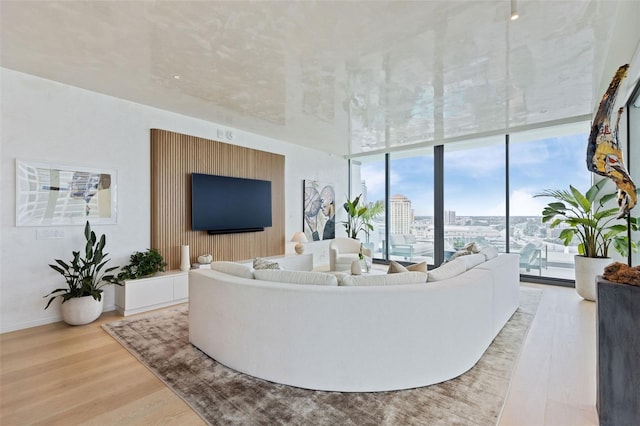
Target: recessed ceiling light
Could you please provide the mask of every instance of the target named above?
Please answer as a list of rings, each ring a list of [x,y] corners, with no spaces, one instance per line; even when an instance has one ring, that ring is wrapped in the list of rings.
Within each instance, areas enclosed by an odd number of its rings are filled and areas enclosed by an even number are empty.
[[[180,80],[181,78],[181,76],[179,75],[174,75],[173,78],[177,80]]]

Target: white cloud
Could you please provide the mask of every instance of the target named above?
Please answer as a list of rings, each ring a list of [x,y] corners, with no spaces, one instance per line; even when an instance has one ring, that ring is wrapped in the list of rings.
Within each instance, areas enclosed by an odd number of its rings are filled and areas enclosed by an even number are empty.
[[[445,153],[445,171],[452,171],[456,172],[461,171],[468,177],[480,177],[497,173],[504,174],[505,164],[505,155],[503,145],[496,147],[489,147],[482,149],[468,150]]]
[[[385,181],[385,175],[384,168],[380,167],[380,163],[372,166],[363,165],[361,171],[361,177],[366,183],[368,195],[368,201],[374,201],[384,199]],[[402,177],[392,171],[390,174],[391,185],[398,185],[402,181]]]
[[[532,192],[530,188],[522,188],[511,191],[510,199],[510,216],[540,216],[544,207],[550,201],[543,198],[534,198],[533,195],[538,192]],[[504,202],[491,210],[490,215],[498,216],[499,215],[504,215],[505,210],[505,206]]]

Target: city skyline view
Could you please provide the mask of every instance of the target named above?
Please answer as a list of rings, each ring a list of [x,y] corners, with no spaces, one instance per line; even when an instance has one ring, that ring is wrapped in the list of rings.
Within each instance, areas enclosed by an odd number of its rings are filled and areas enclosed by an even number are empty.
[[[587,134],[576,134],[567,136],[555,137],[529,142],[510,143],[510,216],[540,216],[543,208],[550,200],[543,198],[534,198],[534,195],[546,189],[568,189],[570,184],[584,192],[591,184],[591,176],[586,167],[586,148]],[[504,144],[495,144],[472,149],[444,151],[444,209],[455,211],[458,216],[505,216],[505,149]],[[392,153],[390,171],[391,195],[402,195],[411,200],[415,216],[433,216],[433,155],[424,155],[394,159]],[[368,201],[384,200],[384,164],[381,160],[376,162],[363,162],[361,169],[362,180],[366,186],[366,197]]]
[[[443,151],[443,207],[445,218],[443,241],[445,261],[467,243],[474,242],[481,247],[492,246],[503,252],[520,253],[520,265],[523,273],[573,279],[574,257],[578,250],[576,239],[566,248],[558,236],[563,226],[551,230],[550,223],[541,222],[543,208],[553,199],[534,196],[547,190],[568,190],[571,184],[583,193],[592,185],[592,175],[586,167],[586,154],[589,125],[564,126],[543,132],[522,132],[509,137],[509,227],[506,226],[507,148],[504,135],[445,145]],[[427,147],[422,149],[389,154],[389,180],[390,190],[388,231],[384,214],[374,220],[374,230],[367,240],[375,257],[415,262],[423,261],[434,262],[434,147]],[[357,171],[367,203],[385,199],[385,156],[376,155],[358,159]],[[384,242],[389,238],[388,253]],[[615,185],[611,184],[610,191],[615,191]]]

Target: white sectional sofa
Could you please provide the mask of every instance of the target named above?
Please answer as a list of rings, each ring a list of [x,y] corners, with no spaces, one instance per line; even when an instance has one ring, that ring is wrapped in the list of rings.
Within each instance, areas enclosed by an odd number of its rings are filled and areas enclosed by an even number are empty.
[[[420,272],[359,277],[339,276],[317,272],[257,271],[221,268],[232,274],[214,270],[192,270],[189,279],[189,337],[194,345],[219,362],[235,370],[270,381],[315,390],[356,392],[397,390],[429,385],[453,378],[473,367],[518,306],[519,286],[518,255],[504,254],[485,261],[483,255],[463,256],[427,274]],[[351,285],[337,285],[338,281]]]

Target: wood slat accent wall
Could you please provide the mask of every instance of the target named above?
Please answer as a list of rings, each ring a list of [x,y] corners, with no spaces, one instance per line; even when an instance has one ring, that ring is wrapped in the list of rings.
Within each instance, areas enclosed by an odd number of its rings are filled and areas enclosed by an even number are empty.
[[[191,263],[196,262],[199,254],[212,253],[214,260],[241,260],[265,256],[282,255],[285,250],[284,156],[239,146],[158,129],[151,129],[151,247],[159,250],[168,264],[167,270],[179,268],[181,245],[189,244]],[[191,231],[191,209],[190,176],[193,172],[272,181],[272,226],[261,232],[215,235],[209,235],[204,231]]]

